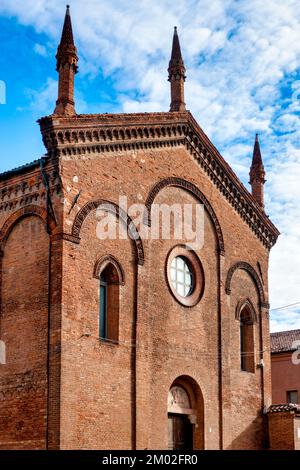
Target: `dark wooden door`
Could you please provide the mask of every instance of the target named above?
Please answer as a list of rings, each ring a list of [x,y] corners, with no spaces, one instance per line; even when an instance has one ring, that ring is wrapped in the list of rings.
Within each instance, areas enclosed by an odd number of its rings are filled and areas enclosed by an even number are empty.
[[[170,450],[193,450],[193,432],[192,425],[190,421],[186,415],[174,414],[168,414],[168,421],[169,441],[168,446]]]

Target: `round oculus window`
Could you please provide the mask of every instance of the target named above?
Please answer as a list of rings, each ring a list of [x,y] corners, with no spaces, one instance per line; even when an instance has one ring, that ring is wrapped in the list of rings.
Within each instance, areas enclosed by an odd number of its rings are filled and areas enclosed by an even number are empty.
[[[194,279],[193,269],[188,259],[182,256],[175,256],[171,262],[170,271],[170,275],[172,284],[178,295],[182,297],[186,297],[190,295],[193,291]]]
[[[202,297],[204,289],[204,273],[202,265],[196,253],[183,245],[180,245],[173,248],[170,252],[168,256],[166,268],[166,273],[169,286],[171,292],[177,301],[183,305],[189,307],[196,305]]]

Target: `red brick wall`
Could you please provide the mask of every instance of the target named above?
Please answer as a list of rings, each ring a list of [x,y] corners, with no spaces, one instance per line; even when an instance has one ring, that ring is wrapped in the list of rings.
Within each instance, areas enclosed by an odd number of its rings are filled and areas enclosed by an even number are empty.
[[[282,412],[280,413],[271,413],[268,417],[269,427],[270,449],[273,450],[294,450],[294,414],[290,412]]]
[[[132,395],[132,376],[131,357],[132,329],[135,305],[135,265],[130,241],[101,241],[96,238],[96,228],[95,211],[85,220],[81,233],[81,244],[76,246],[66,242],[64,253],[63,298],[63,319],[62,323],[63,337],[62,351],[61,432],[61,448],[100,448],[130,448],[132,444],[131,419]],[[108,254],[113,255],[121,264],[126,274],[125,286],[120,286],[120,312],[119,345],[101,341],[98,337],[99,327],[99,280],[93,277],[94,266],[98,260]],[[88,332],[91,337],[81,337]]]
[[[274,404],[285,403],[287,402],[287,391],[291,391],[293,390],[298,391],[298,396],[300,400],[300,366],[292,363],[292,353],[281,353],[279,354],[272,354],[271,359],[272,383],[272,400]]]
[[[191,392],[197,416],[196,446],[208,449],[259,449],[265,445],[262,408],[271,404],[269,325],[266,308],[261,308],[257,289],[252,277],[243,268],[234,271],[230,294],[225,291],[227,272],[238,261],[249,263],[255,270],[259,260],[262,270],[264,295],[268,299],[268,251],[182,144],[160,148],[94,153],[71,153],[60,157],[60,178],[52,175],[53,185],[63,188],[63,194],[52,195],[58,222],[52,241],[50,301],[51,305],[49,375],[48,447],[68,449],[167,448],[167,392],[176,379]],[[89,212],[81,228],[79,241],[62,234],[70,234],[77,212],[88,202],[104,198],[118,204],[119,194],[128,196],[128,205],[135,203],[144,204],[153,186],[167,177],[177,177],[193,183],[209,201],[219,221],[224,237],[225,253],[219,254],[214,224],[207,211],[205,217],[205,242],[203,248],[196,250],[204,268],[205,286],[203,297],[196,306],[189,308],[181,306],[170,293],[165,276],[166,257],[171,247],[187,240],[144,240],[145,263],[137,267],[134,243],[129,240],[99,240],[96,236],[96,212]],[[46,390],[48,238],[43,223],[36,218],[27,218],[16,227],[7,242],[3,263],[2,304],[8,304],[11,295],[19,308],[11,310],[18,323],[8,323],[5,314],[1,318],[1,336],[6,334],[18,357],[21,343],[14,342],[14,329],[28,331],[30,340],[21,345],[29,353],[22,356],[19,371],[23,383],[26,370],[38,371],[38,377],[29,380],[23,395],[13,394],[14,403],[26,403],[26,407],[7,412],[5,395],[5,408],[0,410],[11,424],[2,430],[2,447],[45,447]],[[93,275],[96,262],[109,253],[120,262],[125,274],[125,284],[120,287],[119,345],[98,341],[99,281]],[[239,323],[236,317],[236,305],[244,298],[250,298],[258,318],[254,326],[255,364],[263,357],[265,366],[250,373],[240,371]],[[155,202],[196,204],[196,197],[182,188],[166,187],[157,195]],[[13,388],[18,389],[19,377],[12,364],[0,379],[7,380],[8,374]],[[80,199],[69,214],[71,203],[81,189]],[[34,403],[34,415],[26,418],[25,413]],[[41,185],[36,176],[32,184],[41,192]],[[19,420],[24,422],[24,433],[18,434]],[[1,223],[5,222],[8,212],[0,212]],[[45,208],[45,198],[35,200]],[[28,250],[24,260],[23,244]],[[36,327],[41,334],[34,335]]]
[[[1,309],[0,329],[1,339],[6,342],[7,364],[0,366],[0,449],[43,449],[46,445],[47,393],[47,362],[48,286],[48,271],[49,239],[42,221],[37,217],[27,217],[19,222],[14,228],[5,245],[2,270]]]
[[[226,409],[226,418],[230,423],[230,434],[224,436],[227,441],[228,448],[250,448],[261,447],[263,439],[262,430],[262,420],[261,413],[263,405],[261,376],[262,371],[255,366],[259,362],[261,349],[259,316],[259,298],[253,281],[248,273],[244,271],[236,271],[232,279],[230,300],[228,298],[229,312],[228,325],[224,326],[224,335],[227,334],[228,342],[224,336],[224,341],[227,345],[226,355],[229,355],[227,374],[227,391],[230,395]],[[254,373],[251,372],[241,371],[240,358],[240,323],[235,317],[235,309],[240,299],[250,298],[257,313],[257,321],[253,324],[254,334],[254,365],[255,363]],[[243,423],[243,427],[241,430],[241,423]]]
[[[268,414],[269,439],[270,443],[270,450],[300,450],[300,419],[299,415],[296,415],[294,411],[283,411],[279,412],[272,412]]]
[[[146,248],[146,255],[143,302],[140,307],[140,324],[139,337],[142,343],[148,336],[148,354],[146,358],[140,355],[138,366],[141,371],[146,366],[148,371],[147,378],[138,386],[141,394],[147,384],[149,390],[143,395],[142,410],[146,409],[151,423],[146,429],[141,422],[140,446],[163,449],[167,447],[167,396],[173,381],[182,374],[194,379],[198,385],[203,396],[205,411],[204,442],[206,448],[218,448],[219,444],[218,362],[217,297],[218,288],[216,242],[213,228],[207,214],[205,214],[205,243],[203,248],[196,251],[201,261],[205,275],[205,289],[202,299],[195,307],[189,308],[181,306],[170,293],[166,279],[165,268],[168,252],[176,243],[188,243],[187,239],[177,240],[160,240],[149,242]],[[158,196],[154,202],[172,205],[179,201],[186,204],[197,204],[195,198],[179,188],[165,188]],[[204,423],[198,422],[199,433]],[[145,433],[144,441],[141,439]],[[147,310],[142,306],[147,305]]]
[[[167,448],[167,396],[169,388],[176,377],[186,375],[196,380],[203,394],[205,410],[205,447],[213,449],[220,447],[220,410],[218,372],[218,260],[213,225],[206,216],[205,246],[198,254],[204,267],[206,282],[204,297],[198,305],[190,309],[180,306],[169,293],[164,274],[166,255],[174,243],[169,241],[145,242],[145,265],[138,267],[137,295],[135,299],[135,272],[131,242],[97,241],[95,219],[92,212],[84,223],[79,247],[64,241],[64,256],[62,390],[62,447],[120,448],[130,446],[133,439],[132,428],[133,371],[129,343],[132,335],[133,309],[137,306],[138,323],[137,328],[137,448]],[[255,327],[255,356],[258,361],[262,347],[260,339],[260,317],[257,292],[252,279],[242,269],[235,272],[230,296],[225,294],[224,288],[227,271],[234,262],[245,260],[255,268],[258,260],[261,264],[267,291],[268,252],[182,147],[174,149],[144,150],[112,153],[81,158],[77,156],[63,159],[61,168],[64,187],[69,189],[66,198],[70,203],[79,190],[83,190],[78,206],[69,217],[65,208],[65,232],[70,230],[76,211],[87,202],[101,198],[118,203],[119,193],[128,195],[129,203],[143,203],[153,185],[165,177],[176,176],[193,182],[207,197],[217,214],[224,234],[226,254],[221,260],[221,279],[223,400],[223,439],[225,448],[260,448],[263,444],[263,426],[261,414],[263,404],[270,404],[270,381],[267,354],[265,370],[256,369],[254,375],[241,372],[239,366],[239,325],[235,318],[236,303],[243,297],[249,297],[257,310],[258,321]],[[98,282],[92,278],[93,267],[98,257],[108,253],[113,254],[121,263],[125,271],[126,283],[121,289],[120,328],[120,346],[115,346],[99,343],[96,337],[98,312]],[[184,189],[166,188],[156,197],[159,202],[190,202],[195,200]],[[264,310],[261,315],[263,343],[268,350],[268,320]],[[92,331],[92,337],[78,339],[87,329]],[[191,357],[190,350],[195,350],[195,356]]]

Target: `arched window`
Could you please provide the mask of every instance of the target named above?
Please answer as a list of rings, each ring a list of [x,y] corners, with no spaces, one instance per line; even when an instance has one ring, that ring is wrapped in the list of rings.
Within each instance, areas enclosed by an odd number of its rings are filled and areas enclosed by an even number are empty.
[[[120,292],[120,285],[124,285],[124,274],[118,262],[111,256],[108,256],[98,261],[95,267],[94,275],[99,281],[99,337],[102,339],[118,342],[119,336],[119,314]]]
[[[247,305],[242,308],[240,315],[240,358],[241,370],[249,372],[255,372],[254,349],[254,330],[253,317],[252,313]]]
[[[99,334],[100,338],[108,338],[107,326],[108,320],[108,312],[107,305],[108,289],[107,276],[105,272],[102,272],[100,278],[100,308],[99,329]]]

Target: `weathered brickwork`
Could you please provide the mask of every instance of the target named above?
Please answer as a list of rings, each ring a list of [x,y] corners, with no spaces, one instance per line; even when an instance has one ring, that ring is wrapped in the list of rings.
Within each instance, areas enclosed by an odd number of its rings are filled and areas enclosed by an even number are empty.
[[[43,449],[46,445],[47,393],[47,361],[48,285],[49,238],[42,221],[36,217],[27,217],[19,222],[12,231],[6,244],[2,264],[1,309],[1,339],[5,341],[7,353],[7,366],[1,366],[0,385],[0,448],[27,448]]]
[[[76,215],[89,201],[104,200],[118,202],[119,194],[128,196],[129,204],[145,202],[155,183],[170,177],[188,181],[206,195],[220,225],[225,252],[220,254],[218,237],[215,225],[208,211],[205,216],[205,239],[203,248],[198,252],[205,274],[205,291],[200,303],[191,308],[181,307],[170,294],[165,275],[166,256],[174,244],[172,240],[143,240],[144,265],[137,264],[135,243],[128,240],[98,240],[96,236],[97,221],[95,209],[88,213],[80,228],[80,243],[72,243],[67,239],[53,242],[62,245],[63,255],[60,289],[61,294],[61,354],[59,349],[53,353],[55,359],[60,358],[60,394],[58,404],[61,418],[58,446],[62,448],[130,448],[136,445],[140,448],[167,448],[167,395],[172,382],[179,376],[189,376],[198,384],[202,394],[205,408],[204,437],[205,448],[221,448],[220,422],[223,428],[223,447],[228,448],[260,448],[263,444],[262,407],[271,404],[268,354],[264,353],[265,369],[257,368],[254,374],[240,371],[239,356],[239,323],[235,317],[235,308],[241,298],[250,298],[256,310],[258,320],[255,326],[255,361],[259,362],[261,349],[268,349],[269,340],[267,310],[260,305],[259,286],[247,271],[238,268],[232,275],[229,294],[225,292],[226,278],[230,267],[242,259],[255,269],[259,260],[264,277],[264,296],[266,300],[268,251],[211,182],[182,145],[174,149],[158,149],[97,154],[88,159],[84,156],[60,157],[60,175],[65,194],[61,199],[57,198],[55,208],[57,213],[64,207],[63,226],[53,231],[71,234]],[[124,270],[126,282],[120,288],[120,336],[118,345],[98,341],[99,282],[94,276],[94,269],[98,260],[109,254],[116,258]],[[166,186],[156,195],[155,202],[170,204],[178,202],[197,204],[197,197],[182,187]],[[81,189],[80,199],[69,215],[71,203]],[[220,367],[222,367],[222,383],[220,384]],[[47,324],[45,324],[45,342],[47,335]],[[18,230],[24,230],[21,221]],[[175,242],[186,243],[184,239]]]
[[[272,450],[300,450],[300,406],[291,404],[284,404],[280,405],[272,405],[269,409],[269,415],[268,419],[270,448]]]
[[[62,100],[55,114],[40,120],[42,135],[48,154],[41,173],[40,163],[0,176],[0,240],[2,253],[0,339],[7,341],[7,364],[0,367],[0,448],[96,449],[166,449],[168,445],[168,393],[173,383],[187,391],[195,418],[193,422],[193,444],[195,448],[216,449],[259,449],[267,445],[267,436],[262,411],[271,405],[268,303],[268,253],[279,233],[266,215],[260,203],[250,194],[207,138],[190,113],[183,111],[184,97],[177,96],[180,112],[127,115],[73,115],[72,103]],[[204,270],[204,290],[200,301],[191,307],[182,306],[172,294],[168,285],[166,268],[167,258],[175,245],[188,245],[190,240],[184,235],[177,239],[148,239],[142,235],[142,227],[151,227],[151,217],[143,214],[136,239],[99,239],[96,235],[98,218],[95,212],[100,201],[119,207],[119,196],[126,196],[128,205],[143,204],[150,208],[153,203],[204,205],[204,245],[194,250]],[[99,340],[100,267],[103,259],[110,258],[117,263],[122,282],[117,283],[119,324],[118,341]],[[240,324],[236,307],[246,300],[254,311],[254,368],[252,372],[241,371],[240,354]],[[125,208],[117,208],[118,224],[129,225],[131,220]],[[65,99],[69,89],[61,96]]]

